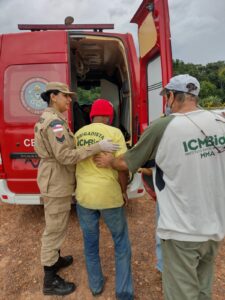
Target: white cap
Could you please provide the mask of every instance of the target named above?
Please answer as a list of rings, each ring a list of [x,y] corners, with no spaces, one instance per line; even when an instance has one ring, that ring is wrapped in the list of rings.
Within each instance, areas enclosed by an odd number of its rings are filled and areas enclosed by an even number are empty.
[[[187,74],[183,74],[185,75],[178,75],[171,78],[170,81],[163,89],[160,93],[160,95],[165,95],[166,91],[166,90],[170,90],[175,91],[187,93],[197,96],[199,96],[198,95],[200,91],[200,84],[198,80],[194,77],[191,76]]]

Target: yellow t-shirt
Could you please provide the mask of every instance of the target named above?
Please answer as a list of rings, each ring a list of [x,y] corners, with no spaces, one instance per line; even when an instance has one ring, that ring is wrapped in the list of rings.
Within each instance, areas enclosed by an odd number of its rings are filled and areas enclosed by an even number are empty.
[[[94,209],[104,209],[120,207],[123,205],[123,200],[121,188],[118,179],[118,172],[115,170],[107,168],[99,168],[94,164],[92,156],[78,163],[76,167],[76,177],[77,185],[75,193],[78,203],[85,208]],[[114,153],[115,157],[119,156],[127,151],[127,149],[125,141],[121,131],[117,128],[100,123],[93,123],[83,127],[75,133],[75,143],[77,148],[84,147],[98,142],[104,139],[111,139],[114,143],[118,143],[121,147],[121,149]]]

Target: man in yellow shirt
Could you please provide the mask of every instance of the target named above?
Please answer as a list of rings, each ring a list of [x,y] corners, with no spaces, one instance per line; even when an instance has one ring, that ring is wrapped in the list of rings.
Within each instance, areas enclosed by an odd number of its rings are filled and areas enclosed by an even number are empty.
[[[86,264],[88,274],[89,286],[94,297],[95,296],[101,294],[104,286],[104,281],[99,254],[99,219],[102,217],[110,231],[114,242],[115,250],[116,280],[116,299],[121,300],[134,300],[131,267],[131,250],[125,213],[124,208],[124,203],[127,199],[126,192],[128,173],[123,171],[119,172],[112,169],[103,169],[97,168],[92,159],[88,158],[77,164],[76,171],[76,175],[77,185],[76,189],[77,209],[78,218],[83,232]],[[113,105],[108,101],[104,99],[98,99],[93,103],[90,115],[93,124],[82,127],[75,135],[76,148],[84,147],[88,145],[94,144],[105,138],[110,139],[121,146],[121,149],[115,153],[115,157],[125,153],[127,149],[124,138],[120,130],[109,125],[113,119]]]

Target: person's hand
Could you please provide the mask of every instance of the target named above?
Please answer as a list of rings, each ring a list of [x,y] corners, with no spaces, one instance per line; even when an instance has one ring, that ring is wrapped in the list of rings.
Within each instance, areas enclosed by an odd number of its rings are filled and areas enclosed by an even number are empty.
[[[128,205],[128,200],[129,200],[126,192],[122,192],[124,193],[121,195],[123,195],[124,205],[126,208]]]
[[[119,144],[113,143],[112,144],[112,140],[108,139],[103,139],[103,140],[99,142],[99,145],[102,151],[110,152],[114,152],[120,150],[120,148],[121,148]]]
[[[102,153],[98,154],[93,157],[94,163],[95,163],[97,167],[102,168],[109,168],[111,167],[111,163],[114,158],[113,154],[104,152],[105,153]]]
[[[138,173],[141,173],[145,175],[151,176],[152,174],[152,169],[150,168],[139,168],[138,171]]]

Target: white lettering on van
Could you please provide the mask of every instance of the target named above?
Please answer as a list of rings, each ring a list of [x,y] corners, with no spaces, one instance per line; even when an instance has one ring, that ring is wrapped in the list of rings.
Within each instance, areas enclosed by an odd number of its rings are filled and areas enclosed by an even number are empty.
[[[27,147],[34,147],[34,139],[24,139],[24,146]]]

